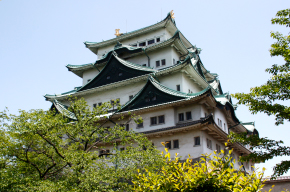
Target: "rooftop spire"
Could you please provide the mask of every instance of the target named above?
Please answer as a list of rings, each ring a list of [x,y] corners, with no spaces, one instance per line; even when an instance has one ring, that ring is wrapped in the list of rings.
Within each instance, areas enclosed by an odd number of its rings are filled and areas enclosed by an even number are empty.
[[[172,19],[176,18],[174,16],[173,10],[171,10],[170,13]]]

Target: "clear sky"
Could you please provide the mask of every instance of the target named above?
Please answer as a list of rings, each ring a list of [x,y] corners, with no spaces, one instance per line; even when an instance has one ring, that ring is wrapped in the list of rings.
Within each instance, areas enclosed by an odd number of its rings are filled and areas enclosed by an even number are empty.
[[[177,1],[149,0],[145,1],[131,0],[108,0],[104,1],[94,0],[0,0],[0,88],[0,111],[8,107],[11,113],[17,113],[18,109],[28,110],[38,108],[47,109],[52,105],[44,99],[43,95],[59,93],[71,90],[76,86],[81,86],[81,78],[67,71],[66,64],[82,64],[94,62],[98,57],[83,45],[84,40],[97,42],[114,38],[115,29],[119,28],[121,33],[138,29],[156,23],[165,17],[169,11],[174,10],[176,23],[179,29],[191,43],[202,49],[201,58],[206,68],[212,72],[219,74],[223,91],[232,93],[239,92],[248,92],[250,88],[265,83],[269,76],[264,70],[275,63],[282,64],[283,59],[275,57],[270,57],[269,51],[270,45],[274,42],[270,35],[270,31],[281,31],[285,34],[289,32],[283,27],[271,24],[270,20],[274,17],[278,10],[289,8],[289,1],[283,0],[246,0],[240,1],[224,0],[216,1],[203,0]],[[239,106],[236,112],[238,118],[243,122],[254,121],[261,136],[284,141],[286,146],[290,146],[290,137],[289,122],[277,127],[274,123],[274,118],[263,114],[251,115],[245,106]],[[273,165],[282,160],[290,159],[290,157],[280,157],[257,166],[267,168],[266,175],[270,175]]]

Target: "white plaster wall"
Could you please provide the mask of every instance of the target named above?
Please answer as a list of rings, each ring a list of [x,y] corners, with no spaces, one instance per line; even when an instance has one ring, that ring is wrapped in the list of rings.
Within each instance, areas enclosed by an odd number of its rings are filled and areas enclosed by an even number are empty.
[[[172,135],[164,135],[163,137],[157,138],[155,137],[150,139],[154,144],[158,150],[163,151],[165,152],[164,147],[161,143],[162,142],[171,141],[173,148],[173,140],[179,140],[179,148],[177,149],[170,149],[169,151],[171,154],[171,158],[174,158],[176,152],[178,155],[183,160],[188,158],[190,154],[191,158],[196,158],[200,156],[203,152],[202,145],[202,140],[200,146],[194,146],[194,137],[201,136],[201,131],[199,130],[193,130],[185,133],[175,133]]]
[[[220,109],[216,108],[214,110],[214,119],[216,124],[218,125],[218,119],[222,120],[222,126],[219,127],[227,133],[228,133],[228,127],[225,115]],[[225,128],[224,126],[225,123]]]
[[[179,59],[179,55],[174,48],[170,47],[166,47],[155,51],[153,52],[147,52],[148,57],[149,56],[150,60],[150,67],[151,67],[158,70],[161,69],[168,67],[173,65],[173,57],[175,60],[175,64]],[[144,55],[136,56],[132,58],[129,58],[126,60],[136,64],[141,64],[139,65],[146,64],[148,67],[148,58],[145,54]],[[164,66],[161,65],[161,60],[164,59],[166,60],[166,65]],[[158,67],[156,67],[156,61],[160,61],[160,66]]]
[[[147,68],[148,66],[148,57],[144,54],[145,55],[140,55],[130,58],[127,59],[127,61],[137,64],[141,65],[146,64]]]
[[[185,113],[191,111],[192,115],[192,121],[197,120],[198,120],[202,117],[200,116],[201,112],[201,105],[197,104],[190,104],[192,105],[187,106],[189,105],[185,106],[176,108],[176,110],[175,121],[178,122],[178,114],[180,113],[184,113],[185,116]],[[183,120],[182,122],[184,122]]]
[[[87,101],[88,105],[92,107],[94,105],[93,104],[101,102],[104,103],[104,102],[108,102],[111,100],[115,100],[119,98],[120,98],[120,104],[122,105],[129,101],[129,95],[134,95],[145,85],[146,81],[141,81],[143,82],[140,82],[132,84],[125,86],[121,86],[117,88],[110,89],[105,91],[96,92],[92,94],[88,95],[84,95],[83,98]]]
[[[96,69],[91,69],[83,72],[83,77],[82,82],[83,80],[82,85],[83,85],[87,84],[89,79],[93,80],[92,79],[100,72]]]
[[[202,88],[200,87],[195,83],[187,76],[185,76],[187,75],[183,73],[182,78],[183,83],[182,83],[183,85],[181,90],[186,93],[190,92],[189,91],[189,89],[192,93],[196,93],[202,91]]]
[[[201,117],[205,117],[205,116],[210,114],[209,110],[203,105],[201,107]]]
[[[143,119],[143,128],[137,128],[137,124],[133,121],[130,122],[129,127],[133,129],[132,130],[139,132],[149,131],[152,130],[169,127],[171,126],[175,126],[174,117],[174,109],[172,108],[169,108],[161,110],[156,110],[152,112],[142,114],[141,116]],[[151,124],[150,119],[152,117],[160,116],[164,114],[165,122],[164,124],[150,125]]]
[[[155,69],[159,70],[167,67],[172,66],[172,60],[173,62],[172,55],[172,47],[167,47],[162,49],[161,49],[157,51],[147,53],[150,58],[150,66],[154,68]],[[161,60],[164,59],[166,60],[166,65],[164,66],[161,65]],[[158,67],[156,67],[156,61],[160,60],[160,66]]]
[[[139,47],[139,42],[142,42],[150,40],[154,38],[156,38],[160,37],[160,42],[157,43],[159,43],[168,39],[172,37],[167,31],[167,30],[163,28],[143,35],[120,41],[120,43],[124,44],[125,45],[132,45],[137,43],[137,47]],[[110,46],[99,48],[98,53],[98,58],[101,58],[102,55],[106,53],[107,53],[113,49],[115,45],[112,45]],[[153,45],[152,43],[151,45]]]
[[[158,77],[158,80],[159,78],[161,84],[165,85],[165,86],[174,90],[177,90],[176,85],[180,85],[181,89],[182,92],[183,81],[182,83],[182,73],[180,72],[172,74],[171,74],[164,76]]]

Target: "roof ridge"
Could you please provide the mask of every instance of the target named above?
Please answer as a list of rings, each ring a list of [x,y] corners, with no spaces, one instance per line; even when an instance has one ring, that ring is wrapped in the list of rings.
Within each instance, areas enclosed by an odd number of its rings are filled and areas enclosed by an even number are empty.
[[[176,26],[175,20],[171,18],[171,15],[169,11],[167,15],[162,21],[161,19],[161,21],[154,24],[150,25],[146,27],[140,28],[126,33],[121,36],[118,36],[114,38],[106,40],[107,41],[97,42],[92,42],[86,41],[83,43],[87,46],[86,47],[90,44],[96,44],[112,40],[117,39],[119,38],[117,37],[123,37],[127,35],[128,34],[132,34],[130,33],[136,32],[140,30],[148,28],[166,21],[168,19],[170,19],[175,26]]]

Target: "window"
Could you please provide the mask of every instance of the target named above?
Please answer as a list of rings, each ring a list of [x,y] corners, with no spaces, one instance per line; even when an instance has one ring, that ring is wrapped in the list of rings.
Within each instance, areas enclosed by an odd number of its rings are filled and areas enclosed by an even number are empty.
[[[187,112],[186,113],[186,120],[191,120],[192,118],[191,111]]]
[[[176,85],[176,90],[179,91],[180,91],[180,85]]]
[[[153,96],[152,99],[152,101],[155,101],[156,100],[156,96]]]
[[[156,125],[157,123],[157,117],[152,117],[150,118],[151,122],[151,125]]]
[[[160,124],[165,123],[165,119],[163,114],[162,116],[158,116],[158,123]]]
[[[212,149],[212,141],[209,139],[207,139],[207,148]]]
[[[175,63],[175,59],[173,59],[173,66]]]
[[[145,100],[145,102],[150,102],[150,98],[148,97],[146,97]]]
[[[217,153],[220,153],[221,152],[221,148],[220,145],[216,144],[216,149]]]
[[[140,47],[145,46],[146,46],[146,42],[143,42],[139,43],[139,45]]]
[[[224,122],[224,131],[226,131],[226,124]]]
[[[162,66],[166,65],[166,61],[167,60],[163,59],[161,61]]]
[[[121,72],[119,72],[119,76],[122,76],[124,74]]]
[[[101,157],[103,155],[108,155],[110,152],[110,150],[106,150],[102,149],[102,151],[101,149],[99,153]]]
[[[100,102],[99,101],[98,106],[101,106],[102,104],[102,102]]]
[[[121,149],[120,147],[120,151],[124,151],[125,149],[123,146]]]
[[[169,149],[171,149],[171,141],[166,141],[165,143],[165,147]]]
[[[158,38],[160,37],[156,38],[156,42],[160,42],[160,38]]]
[[[132,47],[137,47],[137,44],[133,44]]]
[[[116,101],[117,104],[121,103],[120,102],[120,98],[117,98]]]
[[[114,105],[114,100],[112,100],[110,101],[111,105]]]
[[[173,148],[179,148],[179,140],[173,140]]]
[[[125,129],[127,131],[129,131],[129,124],[126,124]]]
[[[194,144],[195,146],[199,146],[200,144],[200,137],[198,136],[199,137],[194,137]]]
[[[207,113],[204,113],[205,117],[207,116]]]
[[[143,122],[138,124],[137,123],[137,128],[143,128]]]
[[[188,89],[188,93],[192,92],[190,91],[192,90]]]
[[[184,121],[184,113],[179,113],[179,121]]]
[[[129,98],[129,100],[132,100],[133,99],[133,95],[130,95]]]
[[[150,120],[150,125],[154,125],[161,124],[165,123],[165,119],[164,115],[160,115],[162,116],[151,117]]]
[[[107,79],[110,79],[110,75],[109,76],[108,74]]]
[[[156,67],[159,67],[160,65],[160,61],[156,61]]]
[[[146,67],[147,65],[148,64],[143,64],[141,65]]]
[[[97,104],[93,104],[93,107],[96,108]]]
[[[153,39],[148,41],[148,45],[155,43],[155,40]]]
[[[87,82],[90,82],[91,80],[92,79],[88,79]]]

